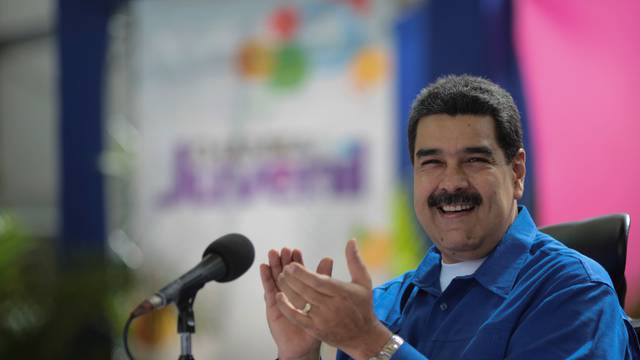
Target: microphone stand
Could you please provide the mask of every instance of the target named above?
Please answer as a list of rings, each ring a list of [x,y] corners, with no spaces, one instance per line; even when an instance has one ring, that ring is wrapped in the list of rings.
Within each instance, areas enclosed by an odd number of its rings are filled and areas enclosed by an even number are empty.
[[[181,344],[181,352],[178,360],[195,360],[192,354],[191,343],[191,334],[195,333],[195,320],[193,308],[195,298],[197,291],[203,286],[193,289],[181,295],[176,303],[179,312],[177,324],[177,330],[180,336]]]

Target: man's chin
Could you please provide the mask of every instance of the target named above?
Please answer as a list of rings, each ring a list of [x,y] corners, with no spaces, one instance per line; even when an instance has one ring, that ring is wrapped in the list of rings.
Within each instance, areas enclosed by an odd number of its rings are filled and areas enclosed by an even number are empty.
[[[440,236],[440,240],[438,243],[447,248],[457,251],[473,251],[479,247],[479,241],[470,228],[466,227],[454,227],[456,228],[445,229],[441,229]]]
[[[464,241],[461,239],[445,239],[445,242],[436,245],[443,255],[443,259],[448,263],[465,261],[478,258],[478,253],[480,250],[480,244],[474,242]]]

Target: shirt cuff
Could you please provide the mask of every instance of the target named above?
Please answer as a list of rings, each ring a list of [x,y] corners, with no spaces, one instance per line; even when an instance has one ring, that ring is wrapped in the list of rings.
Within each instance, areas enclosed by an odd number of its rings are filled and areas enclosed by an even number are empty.
[[[427,360],[429,359],[419,352],[412,346],[406,341],[398,348],[398,349],[391,358],[393,360]]]

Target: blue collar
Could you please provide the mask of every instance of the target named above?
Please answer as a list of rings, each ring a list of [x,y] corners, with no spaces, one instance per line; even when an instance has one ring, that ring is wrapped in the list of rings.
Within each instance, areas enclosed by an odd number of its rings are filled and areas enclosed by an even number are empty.
[[[490,254],[481,266],[471,277],[475,278],[481,285],[500,296],[506,297],[510,291],[518,274],[526,259],[537,230],[537,228],[525,206],[518,206],[519,213],[515,220],[510,226],[500,242]],[[436,247],[432,246],[416,270],[414,276],[414,284],[420,288],[435,295],[440,295],[439,279],[441,266],[441,253]]]

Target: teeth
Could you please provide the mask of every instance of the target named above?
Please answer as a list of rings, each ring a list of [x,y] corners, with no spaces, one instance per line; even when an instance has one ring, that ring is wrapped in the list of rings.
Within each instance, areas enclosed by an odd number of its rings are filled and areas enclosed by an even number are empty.
[[[442,207],[443,211],[448,212],[454,212],[466,210],[470,209],[474,206],[470,204],[458,204],[456,205],[443,205]]]

